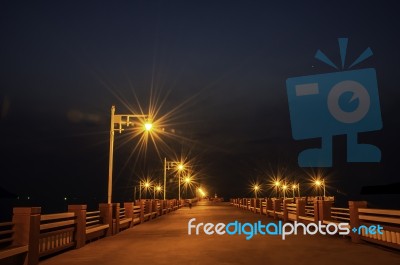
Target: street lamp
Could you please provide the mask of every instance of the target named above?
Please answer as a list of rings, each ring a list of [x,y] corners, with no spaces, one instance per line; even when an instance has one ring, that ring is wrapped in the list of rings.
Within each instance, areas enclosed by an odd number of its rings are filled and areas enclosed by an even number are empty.
[[[139,197],[141,201],[142,195],[142,186],[146,189],[146,193],[147,195],[147,190],[149,189],[151,185],[149,181],[140,181],[139,184],[140,187],[139,192]]]
[[[297,187],[297,185],[295,184],[292,185],[293,198],[295,198],[295,190]]]
[[[164,159],[164,199],[165,201],[166,197],[166,176],[167,170],[172,169],[170,168],[175,168],[178,173],[178,189],[179,194],[178,196],[180,201],[180,189],[181,183],[180,185],[181,172],[186,169],[184,163],[180,162],[172,161],[167,161],[165,157]]]
[[[325,181],[324,179],[320,180],[318,179],[316,180],[315,180],[314,184],[319,188],[321,186],[323,186],[323,196],[325,200],[325,194],[326,196],[325,189]]]
[[[201,198],[204,198],[206,196],[206,192],[205,191],[204,192],[202,188],[198,188],[197,190],[199,194],[200,192]]]
[[[160,185],[156,186],[158,187],[154,186],[154,200],[156,197],[156,190],[159,194],[160,193],[162,189]]]
[[[296,183],[298,184],[293,184],[292,189],[293,189],[293,193],[295,194],[294,190],[297,189],[297,196],[301,197],[300,194],[300,183]]]
[[[285,194],[286,192],[287,186],[285,183],[282,187],[284,198],[285,199],[286,198]]]
[[[152,123],[147,122],[147,123],[144,124],[144,127],[146,131],[151,131],[153,126]]]
[[[178,199],[180,202],[181,198],[181,173],[184,169],[184,165],[181,163],[177,165],[178,173]]]
[[[113,157],[114,145],[115,125],[118,125],[117,132],[118,130],[120,134],[124,129],[121,127],[125,126],[127,127],[135,125],[132,119],[148,119],[148,115],[121,114],[117,115],[115,113],[115,106],[111,106],[111,113],[110,136],[109,157],[109,161],[108,184],[108,189],[107,202],[110,204],[112,200],[112,186],[113,164]],[[150,131],[152,128],[152,124],[149,122],[145,122],[144,127],[145,131]]]
[[[191,178],[190,176],[186,176],[184,179],[185,189],[186,195],[186,199],[188,199],[187,196],[187,192],[188,186],[189,186],[191,182]]]
[[[256,183],[253,187],[253,188],[255,195],[255,199],[257,199],[257,194],[260,189],[260,186],[257,184]]]
[[[278,198],[279,193],[278,195],[278,189],[280,185],[280,182],[279,181],[275,181],[274,184],[276,192],[276,197]]]

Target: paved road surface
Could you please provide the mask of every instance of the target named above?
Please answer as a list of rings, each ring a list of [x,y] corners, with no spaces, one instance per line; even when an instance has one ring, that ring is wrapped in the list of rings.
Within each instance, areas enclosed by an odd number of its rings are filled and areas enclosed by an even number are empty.
[[[348,239],[337,236],[291,236],[284,241],[278,236],[263,236],[259,235],[247,241],[244,236],[216,235],[188,235],[187,228],[188,220],[194,217],[197,223],[201,222],[228,223],[237,220],[243,222],[256,222],[260,220],[264,223],[272,222],[271,219],[235,208],[226,203],[216,203],[202,202],[190,209],[185,208],[122,232],[120,234],[93,242],[80,249],[69,251],[42,261],[39,265],[127,265],[146,264],[150,265],[167,264],[197,264],[201,265],[210,264],[277,264],[281,265],[292,264],[318,265],[333,264],[337,265],[350,264],[400,264],[400,252],[391,251],[371,245],[351,243]]]

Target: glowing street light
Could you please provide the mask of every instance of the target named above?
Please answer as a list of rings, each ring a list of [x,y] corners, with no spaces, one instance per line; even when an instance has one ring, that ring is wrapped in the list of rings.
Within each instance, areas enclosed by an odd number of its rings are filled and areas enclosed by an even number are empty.
[[[115,130],[118,130],[120,134],[124,129],[121,127],[125,126],[127,127],[136,125],[132,120],[135,119],[148,119],[148,115],[139,115],[129,114],[115,115],[115,106],[111,106],[111,114],[110,135],[109,158],[108,184],[108,189],[107,202],[110,204],[112,200],[112,186],[113,164],[114,141]],[[144,125],[145,131],[150,131],[152,128],[152,124],[148,122]],[[115,127],[117,124],[117,129]]]
[[[191,178],[187,176],[188,177],[185,177],[184,181],[186,185],[187,185],[191,183]]]
[[[280,184],[280,183],[278,180],[274,182],[274,184],[276,192],[276,197],[278,197],[279,193],[278,195],[278,191]]]
[[[295,190],[297,187],[297,185],[295,184],[292,185],[293,198],[295,198]]]
[[[177,165],[178,173],[178,190],[179,196],[178,194],[178,199],[181,200],[181,173],[184,169],[185,168],[183,164],[181,163]]]
[[[204,192],[202,188],[198,188],[197,190],[203,198],[204,197],[206,196],[205,190]]]
[[[183,172],[184,171],[186,167],[184,163],[183,162],[171,161],[167,161],[165,157],[164,160],[164,201],[166,198],[166,176],[167,170],[175,168],[175,169],[178,173],[178,197],[180,201],[181,195],[180,187],[181,185],[181,172]]]
[[[141,201],[142,197],[142,188],[143,186],[146,190],[146,194],[148,189],[149,191],[149,189],[151,185],[151,183],[147,180],[145,181],[140,181],[139,184],[139,198]]]
[[[186,199],[187,197],[187,190],[189,185],[191,184],[192,180],[190,176],[186,176],[183,180],[185,185]]]
[[[288,188],[286,184],[285,183],[282,187],[283,194],[284,196],[284,200],[286,198],[285,193],[286,193],[286,189]]]
[[[322,180],[316,179],[314,182],[314,184],[318,189],[321,185],[323,188],[323,197],[325,198],[326,193],[325,192],[325,181],[323,178]]]
[[[253,187],[253,188],[255,195],[256,200],[257,198],[257,194],[260,189],[260,186],[257,184],[256,183]]]
[[[159,194],[161,192],[162,188],[159,184],[158,186],[154,186],[154,200],[156,197],[156,190]]]
[[[144,125],[145,130],[147,131],[151,131],[153,127],[153,124],[149,122],[146,122]]]

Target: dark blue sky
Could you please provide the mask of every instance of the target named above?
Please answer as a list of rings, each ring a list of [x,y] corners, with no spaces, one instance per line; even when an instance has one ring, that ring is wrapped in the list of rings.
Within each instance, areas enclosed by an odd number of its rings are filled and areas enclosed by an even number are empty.
[[[298,168],[296,162],[298,152],[318,141],[296,141],[292,140],[285,83],[288,77],[325,73],[337,71],[315,59],[314,54],[320,48],[336,63],[340,62],[337,37],[349,37],[347,63],[352,61],[369,46],[375,55],[355,68],[374,67],[377,71],[383,123],[383,130],[362,135],[361,139],[379,146],[383,151],[382,163],[366,164],[349,164],[345,162],[345,138],[340,136],[334,139],[335,164],[333,168],[325,170],[331,174],[330,194],[335,194],[338,189],[349,198],[358,194],[361,186],[398,182],[396,153],[399,148],[397,135],[398,123],[396,104],[400,94],[398,87],[400,52],[399,23],[397,11],[393,4],[376,1],[337,1],[330,3],[318,1],[287,1],[271,3],[264,1],[123,1],[115,2],[3,1],[0,5],[0,82],[1,116],[0,124],[1,144],[1,186],[18,194],[41,196],[47,192],[53,196],[92,196],[103,199],[106,195],[109,113],[111,105],[115,104],[119,113],[127,112],[126,106],[112,94],[117,93],[134,108],[136,94],[142,106],[147,107],[151,88],[166,100],[161,112],[167,111],[187,101],[179,111],[174,127],[179,135],[193,140],[197,144],[169,141],[179,154],[179,149],[190,150],[197,159],[204,177],[203,182],[216,192],[227,197],[234,195],[246,195],[249,180],[257,178],[265,182],[267,172],[284,166],[305,183],[304,171]],[[158,157],[147,157],[145,161],[121,171],[125,156],[133,147],[128,145],[115,153],[115,197],[121,200],[131,196],[132,173],[139,174],[150,167],[162,167]]]

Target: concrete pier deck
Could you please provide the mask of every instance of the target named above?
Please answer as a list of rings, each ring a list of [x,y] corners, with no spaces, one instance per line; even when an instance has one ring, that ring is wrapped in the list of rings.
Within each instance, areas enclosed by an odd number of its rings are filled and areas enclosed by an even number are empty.
[[[354,244],[348,239],[341,236],[304,235],[290,236],[283,241],[280,236],[258,235],[247,241],[244,235],[205,235],[202,231],[200,235],[188,235],[188,221],[192,218],[196,218],[195,224],[202,222],[207,223],[227,223],[237,220],[241,222],[256,222],[260,220],[264,223],[273,222],[272,219],[233,207],[226,203],[201,202],[190,208],[185,207],[172,213],[124,231],[116,235],[93,242],[80,249],[69,251],[41,261],[39,265],[122,265],[147,264],[151,265],[172,264],[272,264],[324,265],[333,264],[337,265],[348,264],[400,264],[400,253],[369,244]]]

